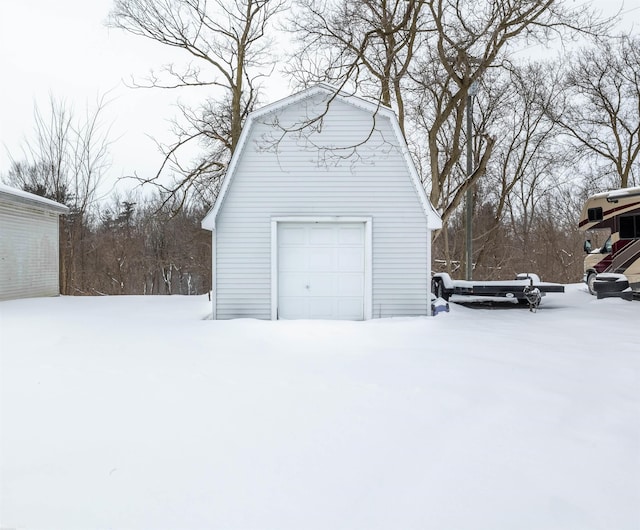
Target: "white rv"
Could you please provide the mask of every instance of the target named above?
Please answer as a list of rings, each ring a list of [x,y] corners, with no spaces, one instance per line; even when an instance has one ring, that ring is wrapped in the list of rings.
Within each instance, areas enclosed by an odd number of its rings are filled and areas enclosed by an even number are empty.
[[[640,187],[617,189],[594,195],[587,200],[583,208],[579,224],[579,229],[593,235],[606,231],[609,235],[602,245],[595,248],[590,239],[585,240],[584,249],[587,255],[584,261],[584,280],[587,284],[591,293],[601,298],[612,296],[621,296],[628,299],[640,295]]]

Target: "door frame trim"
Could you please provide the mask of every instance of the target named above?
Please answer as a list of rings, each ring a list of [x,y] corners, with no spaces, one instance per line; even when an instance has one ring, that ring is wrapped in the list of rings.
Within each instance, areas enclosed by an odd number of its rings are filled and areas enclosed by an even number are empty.
[[[352,216],[279,216],[271,218],[271,320],[278,320],[278,304],[279,300],[278,283],[278,223],[305,223],[309,224],[320,223],[364,223],[364,272],[363,319],[368,320],[372,318],[372,217]]]

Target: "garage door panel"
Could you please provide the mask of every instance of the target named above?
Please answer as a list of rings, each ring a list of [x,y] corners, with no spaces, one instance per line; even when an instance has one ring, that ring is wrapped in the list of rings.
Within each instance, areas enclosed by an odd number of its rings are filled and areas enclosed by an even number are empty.
[[[309,296],[314,297],[320,296],[327,297],[333,297],[339,295],[338,287],[339,279],[335,273],[314,273],[313,275],[309,280]]]
[[[359,272],[363,271],[364,257],[364,250],[362,247],[358,248],[352,248],[348,247],[346,248],[340,248],[340,252],[338,254],[337,270],[344,272],[353,272],[357,271]]]
[[[279,267],[281,271],[298,271],[307,269],[309,262],[309,254],[305,248],[293,247],[284,247],[280,249],[279,262]]]
[[[356,273],[349,274],[343,274],[338,278],[337,287],[337,295],[341,297],[357,297],[362,298],[364,294],[364,279],[362,274]]]
[[[348,245],[363,246],[363,226],[361,223],[360,225],[348,226],[343,226],[339,227],[338,234],[338,240],[340,245]]]
[[[362,319],[362,298],[344,298],[337,301],[338,307],[338,318],[345,320],[355,320]]]
[[[309,301],[309,318],[316,319],[330,319],[335,318],[335,300],[328,298],[311,298]]]
[[[337,234],[334,227],[325,225],[311,225],[309,228],[308,237],[308,241],[310,245],[332,246],[336,246],[337,242]]]
[[[313,272],[338,271],[338,259],[339,251],[334,247],[323,247],[319,248],[308,248],[309,271]]]
[[[307,312],[307,302],[305,298],[290,297],[292,298],[285,297],[281,297],[281,302],[279,310],[279,318],[286,319],[293,319],[300,318],[300,315]]]
[[[280,291],[280,295],[284,297],[299,297],[308,296],[308,291],[307,287],[309,283],[308,275],[306,273],[288,272],[285,274],[281,273],[279,276]]]
[[[280,246],[299,245],[304,245],[306,238],[306,231],[303,226],[284,224],[279,226],[278,241]]]

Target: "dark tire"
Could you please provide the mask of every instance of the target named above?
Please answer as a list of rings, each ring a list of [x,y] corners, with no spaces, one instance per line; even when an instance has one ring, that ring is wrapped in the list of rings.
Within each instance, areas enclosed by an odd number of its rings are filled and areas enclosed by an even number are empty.
[[[603,279],[599,278],[594,281],[593,286],[595,293],[617,293],[626,290],[629,286],[628,280],[623,280]]]
[[[432,281],[432,292],[437,298],[441,298],[448,302],[449,299],[449,294],[444,287],[444,283],[441,278],[435,277]]]
[[[588,288],[590,294],[595,296],[597,294],[595,290],[594,285],[596,280],[596,276],[597,276],[595,272],[590,272],[587,277],[587,281],[586,281]]]

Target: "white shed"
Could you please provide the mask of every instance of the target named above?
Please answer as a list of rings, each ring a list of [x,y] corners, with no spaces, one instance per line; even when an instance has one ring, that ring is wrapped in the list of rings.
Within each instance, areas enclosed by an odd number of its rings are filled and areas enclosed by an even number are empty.
[[[68,207],[45,198],[4,185],[0,184],[0,300],[59,295],[59,216],[68,212]]]
[[[212,232],[212,257],[213,315],[215,319],[241,318],[276,319],[343,319],[358,320],[385,317],[426,315],[430,313],[431,231],[441,227],[441,220],[426,195],[393,111],[339,91],[322,83],[251,113],[247,120],[217,200],[201,224]]]

